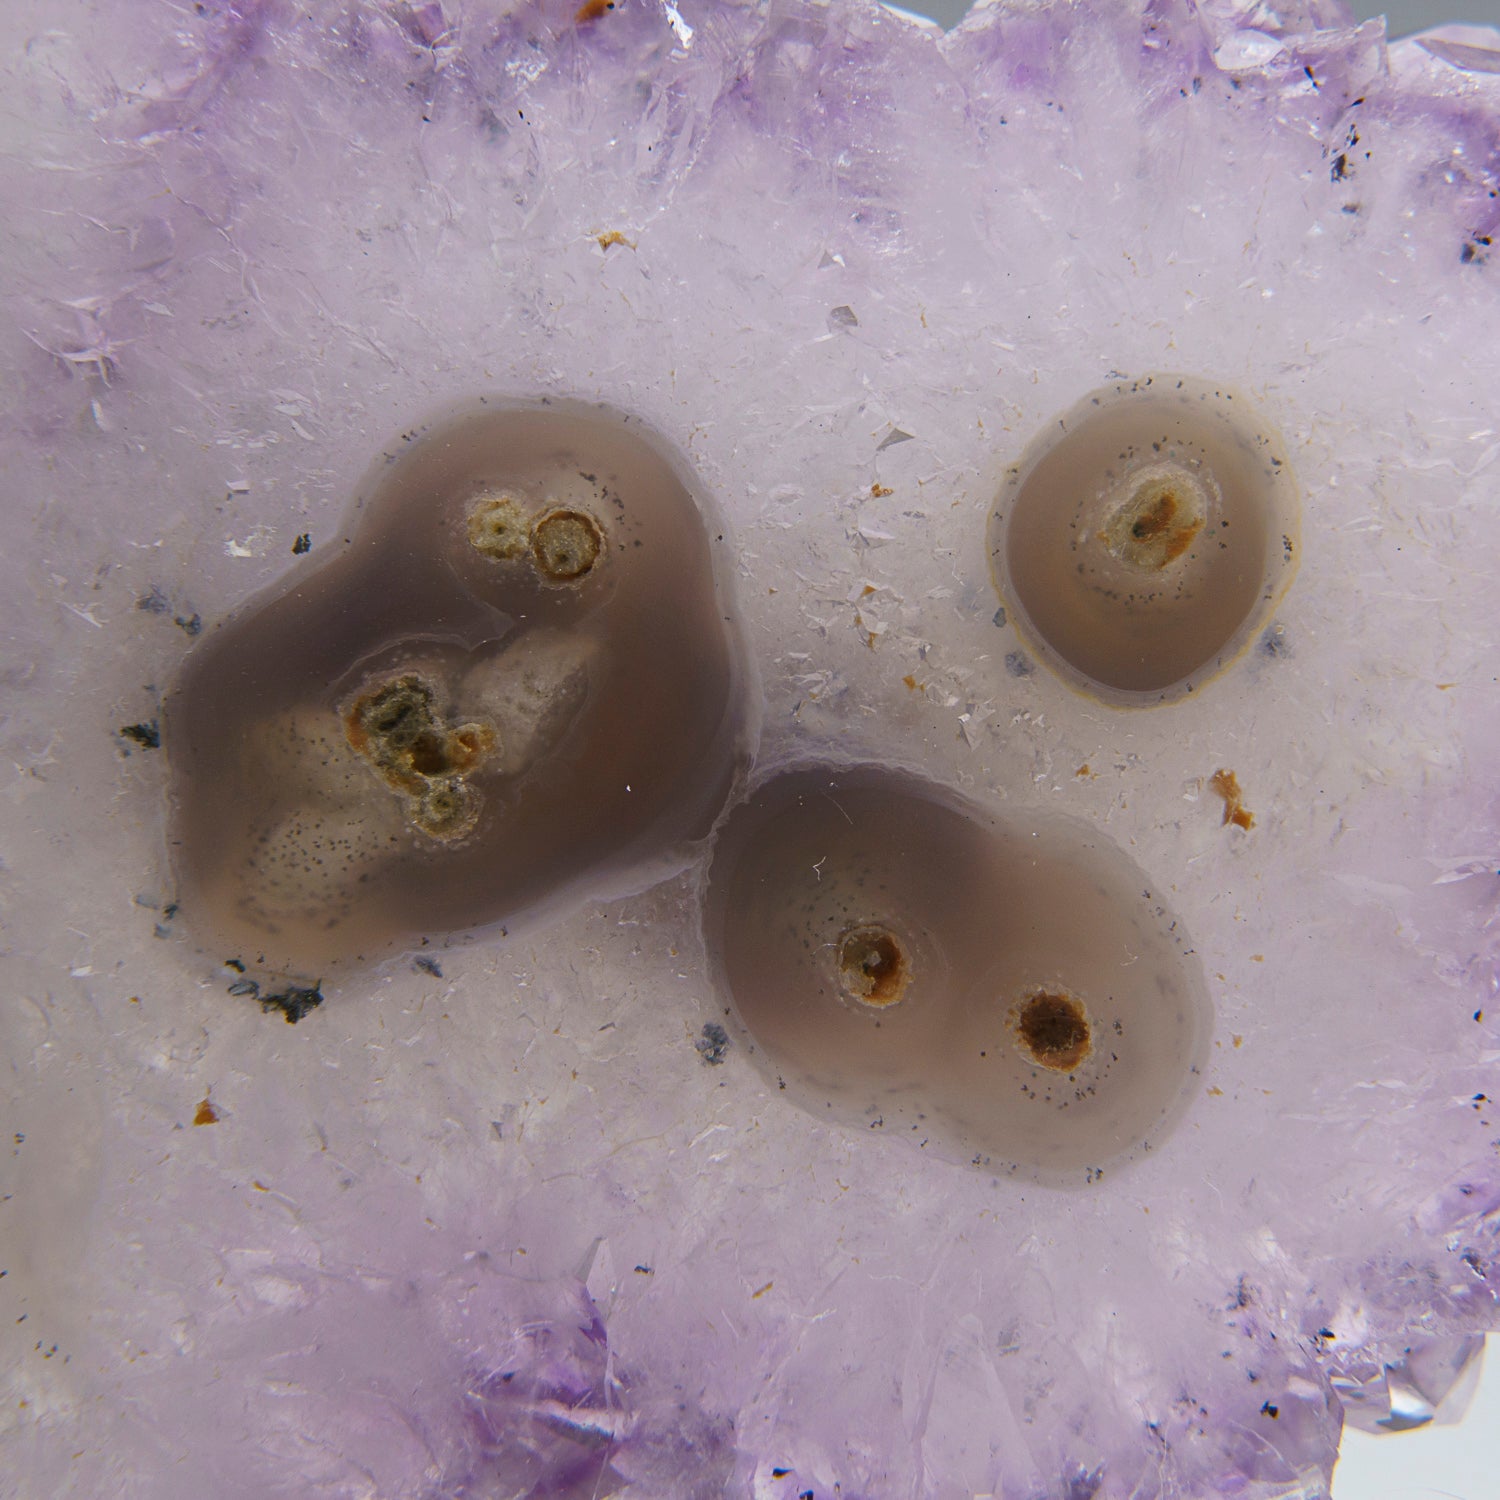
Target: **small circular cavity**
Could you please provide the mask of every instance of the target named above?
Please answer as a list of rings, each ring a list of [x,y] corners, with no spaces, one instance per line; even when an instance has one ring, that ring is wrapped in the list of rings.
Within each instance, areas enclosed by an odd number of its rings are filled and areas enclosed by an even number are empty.
[[[1194,1074],[1205,1062],[1213,1015],[1203,972],[1179,924],[1138,866],[1096,830],[1065,818],[1011,819],[911,774],[873,766],[814,766],[773,776],[730,813],[716,836],[704,905],[704,940],[718,987],[774,1093],[827,1120],[898,1135],[933,1155],[1046,1181],[1092,1184],[1103,1166],[1159,1142],[1189,1104]]]
[[[910,978],[910,964],[905,950],[898,936],[888,928],[877,924],[863,924],[845,931],[838,945],[838,961],[840,984],[845,994],[859,1003],[878,1009],[898,1004],[904,999]]]
[[[497,561],[508,561],[522,557],[527,553],[531,540],[530,519],[522,503],[512,494],[483,497],[470,508],[467,518],[467,532],[470,545],[482,555]]]
[[[417,799],[412,810],[412,821],[419,830],[431,837],[446,841],[462,837],[476,825],[482,805],[482,797],[477,789],[459,776],[443,776],[430,781]]]
[[[580,510],[559,508],[548,511],[538,518],[531,529],[530,544],[533,561],[541,577],[550,582],[572,582],[590,573],[598,563],[603,547],[602,529],[594,517]]]
[[[1064,991],[1038,990],[1028,995],[1016,1008],[1014,1023],[1016,1041],[1024,1056],[1036,1066],[1072,1075],[1088,1058],[1092,1049],[1091,1028],[1082,1001]]]
[[[1119,706],[1149,706],[1181,698],[1221,672],[1245,651],[1264,626],[1296,570],[1300,506],[1284,443],[1240,393],[1186,376],[1152,376],[1095,391],[1057,420],[1010,472],[989,523],[989,545],[995,585],[1038,658],[1075,687]]]

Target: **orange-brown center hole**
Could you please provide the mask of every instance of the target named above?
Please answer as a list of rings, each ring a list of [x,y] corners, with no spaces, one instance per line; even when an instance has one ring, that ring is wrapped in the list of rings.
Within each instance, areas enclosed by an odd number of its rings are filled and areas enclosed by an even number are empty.
[[[847,931],[839,943],[839,965],[841,981],[845,992],[866,1005],[885,1007],[898,1003],[904,996],[910,977],[910,966],[905,952],[896,936],[883,926],[863,925]]]
[[[1060,1072],[1071,1073],[1087,1058],[1091,1049],[1090,1027],[1082,1005],[1077,999],[1064,993],[1042,991],[1031,995],[1022,1006],[1016,1023],[1020,1045],[1036,1065]]]

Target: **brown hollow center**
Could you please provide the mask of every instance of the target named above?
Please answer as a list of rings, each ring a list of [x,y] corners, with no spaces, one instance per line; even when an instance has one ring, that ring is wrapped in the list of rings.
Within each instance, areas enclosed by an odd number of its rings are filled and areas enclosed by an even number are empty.
[[[898,939],[886,928],[874,924],[858,926],[847,931],[840,940],[838,961],[842,988],[853,998],[867,1005],[882,1008],[896,1004],[903,999],[910,979],[909,961]]]
[[[584,511],[556,508],[536,520],[531,537],[532,556],[538,572],[545,580],[553,582],[571,582],[589,573],[595,566],[602,550],[603,536],[598,522]]]
[[[1067,993],[1040,991],[1029,996],[1022,1006],[1015,1023],[1020,1046],[1036,1065],[1058,1072],[1071,1073],[1089,1056],[1091,1049],[1091,1033],[1083,1005]]]

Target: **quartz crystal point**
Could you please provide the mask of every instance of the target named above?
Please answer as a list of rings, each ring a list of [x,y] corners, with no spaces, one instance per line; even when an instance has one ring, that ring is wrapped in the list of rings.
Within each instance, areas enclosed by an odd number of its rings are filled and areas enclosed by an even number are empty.
[[[1395,44],[1330,1],[1100,0],[989,5],[948,36],[857,0],[208,1],[10,0],[0,50],[4,583],[4,1174],[0,1189],[0,1487],[24,1499],[561,1496],[1106,1500],[1325,1495],[1343,1415],[1420,1421],[1497,1315],[1496,919],[1500,827],[1494,578],[1500,510],[1500,33],[1456,26]],[[403,433],[480,397],[606,403],[679,449],[720,511],[761,723],[756,774],[829,759],[901,766],[1021,825],[1054,815],[1088,827],[1149,877],[1194,944],[1215,1017],[1205,1068],[1177,1127],[1137,1161],[1068,1190],[1018,1181],[789,1104],[724,1013],[699,932],[707,850],[646,893],[603,896],[504,938],[443,938],[373,968],[296,977],[202,944],[167,846],[171,686],[198,632],[343,546],[358,478]],[[1285,444],[1302,505],[1296,572],[1248,650],[1173,703],[1126,707],[1080,691],[1033,650],[993,585],[987,527],[1013,467],[1087,393],[1163,372],[1242,392]]]

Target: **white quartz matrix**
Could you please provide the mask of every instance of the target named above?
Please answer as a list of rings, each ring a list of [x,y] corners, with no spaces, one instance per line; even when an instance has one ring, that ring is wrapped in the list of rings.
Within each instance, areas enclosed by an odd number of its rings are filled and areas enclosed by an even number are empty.
[[[1374,1420],[1500,1322],[1497,910],[1500,804],[1496,639],[1500,480],[1500,33],[1454,26],[1394,45],[1330,0],[1002,0],[948,35],[860,0],[426,0],[7,0],[0,44],[0,918],[0,1494],[25,1500],[603,1500],[970,1500],[1310,1500],[1326,1494],[1344,1414]],[[1067,813],[1135,860],[1190,935],[1215,1008],[1210,1058],[1181,1122],[1141,1157],[1085,1186],[1043,1187],[795,1108],[757,1069],[714,992],[697,916],[708,850],[689,849],[668,881],[322,978],[322,1004],[294,1026],[254,1002],[276,979],[200,943],[166,843],[172,747],[150,733],[196,631],[343,546],[360,477],[407,432],[479,398],[582,398],[634,414],[686,457],[711,504],[747,657],[758,777],[794,760],[854,759],[906,766],[1013,819]],[[1157,710],[1093,702],[1035,661],[992,586],[984,532],[1009,465],[1088,391],[1160,371],[1227,385],[1284,437],[1302,496],[1300,561],[1266,635],[1218,679]],[[1233,769],[1255,826],[1227,826],[1210,778]]]

